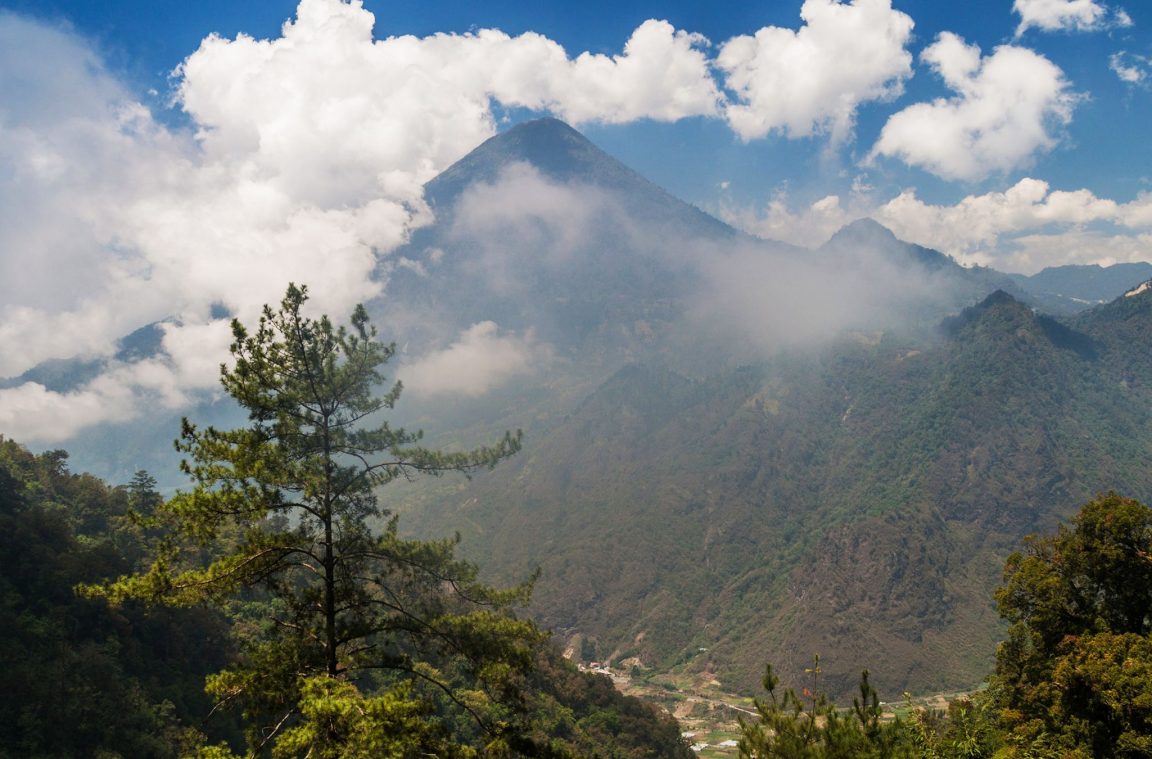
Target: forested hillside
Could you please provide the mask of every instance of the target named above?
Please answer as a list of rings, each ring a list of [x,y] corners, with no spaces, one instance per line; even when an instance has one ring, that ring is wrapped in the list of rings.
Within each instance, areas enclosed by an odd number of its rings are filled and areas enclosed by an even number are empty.
[[[126,487],[112,487],[94,477],[69,473],[63,450],[34,455],[13,441],[0,439],[0,604],[0,661],[4,662],[4,687],[0,693],[0,754],[11,756],[174,756],[202,730],[215,740],[239,736],[235,719],[206,720],[213,703],[204,691],[204,678],[230,660],[235,650],[224,614],[206,609],[155,609],[136,603],[112,609],[102,601],[79,597],[74,589],[79,583],[107,581],[132,570],[147,553],[147,535],[128,515],[131,508],[146,514],[160,499],[144,472]]]
[[[534,624],[515,613],[527,600],[531,582],[500,590],[477,581],[475,567],[454,557],[456,540],[402,540],[370,491],[394,478],[489,468],[519,449],[518,435],[467,453],[442,453],[419,446],[420,434],[361,422],[396,402],[400,389],[377,396],[381,368],[395,348],[377,342],[360,308],[348,328],[300,316],[306,289],[290,287],[280,311],[268,310],[250,337],[236,321],[235,368],[222,373],[223,386],[251,413],[252,427],[230,431],[184,423],[179,444],[193,487],[165,501],[143,470],[126,487],[111,487],[90,475],[70,475],[62,450],[36,455],[0,437],[0,600],[4,605],[0,644],[7,676],[0,711],[0,754],[18,756],[386,756],[445,755],[661,757],[691,756],[673,719],[617,692],[607,677],[577,671]]]
[[[501,577],[541,568],[535,610],[545,625],[592,642],[597,656],[617,660],[637,656],[649,667],[715,670],[726,683],[751,688],[765,658],[792,678],[819,652],[833,694],[852,689],[858,664],[867,663],[884,694],[975,686],[987,672],[1001,629],[990,599],[1004,558],[1030,532],[1049,529],[1095,493],[1114,487],[1145,499],[1152,495],[1150,414],[1148,291],[1089,313],[1072,327],[1045,317],[1000,292],[945,322],[928,338],[858,335],[835,344],[695,380],[650,363],[624,368],[527,448],[525,455],[460,492],[411,510],[412,530],[450,523],[465,532],[465,550]]]
[[[832,694],[850,691],[862,663],[871,667],[883,695],[973,686],[985,675],[1002,628],[990,600],[1004,559],[1028,532],[1050,528],[1097,492],[1113,488],[1143,499],[1151,497],[1150,290],[1141,290],[1070,317],[1046,317],[1031,281],[960,264],[935,250],[909,244],[869,219],[851,223],[816,250],[803,250],[743,234],[652,185],[560,122],[549,119],[520,125],[486,142],[425,187],[436,220],[378,266],[388,294],[364,306],[396,346],[396,374],[409,386],[395,419],[449,451],[471,450],[517,427],[525,431],[525,449],[491,473],[410,486],[401,480],[374,494],[383,511],[366,522],[384,531],[390,510],[402,514],[398,535],[420,541],[462,533],[461,551],[496,585],[514,585],[541,570],[529,614],[583,655],[647,668],[714,673],[727,687],[753,691],[765,659],[788,681],[820,652]],[[167,486],[182,483],[169,442],[180,431],[177,420],[159,413],[147,419],[92,427],[75,438],[79,459],[122,476],[148,465]],[[66,391],[102,367],[80,360],[46,364],[23,378]],[[204,429],[241,427],[246,413],[227,397],[206,397],[190,414]],[[114,360],[127,364],[159,351],[155,324],[124,338]],[[1061,289],[1084,293],[1083,272],[1062,272]],[[150,556],[140,547],[117,573],[141,569]]]

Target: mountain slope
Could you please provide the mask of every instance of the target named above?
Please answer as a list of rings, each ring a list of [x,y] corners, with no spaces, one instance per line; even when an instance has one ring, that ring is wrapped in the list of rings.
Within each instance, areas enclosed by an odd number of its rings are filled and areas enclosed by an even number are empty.
[[[665,192],[604,153],[570,127],[552,118],[519,124],[484,143],[425,186],[436,222],[415,231],[409,244],[386,260],[388,294],[370,308],[381,323],[393,325],[404,339],[426,351],[446,347],[450,339],[481,323],[502,334],[527,335],[602,381],[625,362],[657,359],[693,375],[760,360],[782,347],[833,339],[846,330],[919,330],[1001,288],[1025,297],[1007,277],[986,269],[963,267],[939,252],[901,242],[877,223],[866,219],[849,226],[816,252],[749,237]]]
[[[942,315],[972,304],[994,291],[1001,290],[1024,302],[1032,302],[1030,295],[1009,276],[985,267],[964,267],[944,253],[898,239],[893,232],[872,219],[863,218],[846,225],[831,237],[817,252],[834,260],[841,271],[864,266],[892,267],[901,272],[916,271],[935,283],[934,298],[924,303],[913,303],[919,310],[908,315],[912,318],[936,320]]]
[[[747,236],[728,225],[667,193],[598,148],[579,132],[563,122],[553,118],[543,118],[522,123],[489,139],[428,183],[424,195],[438,214],[450,213],[462,196],[477,183],[496,184],[510,165],[521,164],[531,166],[543,176],[555,182],[577,182],[619,192],[634,213],[651,214],[685,229],[693,230],[693,236],[717,235],[729,239]]]
[[[466,554],[508,581],[543,568],[533,612],[564,635],[583,638],[600,659],[638,656],[646,665],[717,672],[728,684],[754,689],[766,659],[794,676],[819,652],[833,690],[848,690],[864,665],[885,693],[972,685],[986,673],[999,630],[989,599],[1004,557],[1027,531],[1047,528],[1098,490],[1114,487],[1147,499],[1152,371],[1150,292],[1137,293],[1063,323],[1037,315],[997,271],[965,268],[938,252],[904,243],[872,221],[855,222],[815,252],[745,237],[640,178],[559,121],[545,120],[515,127],[485,143],[426,187],[437,220],[382,263],[386,296],[367,305],[385,336],[401,342],[400,379],[429,356],[454,355],[422,379],[457,386],[457,394],[405,391],[398,422],[430,430],[433,446],[470,446],[510,427],[526,429],[525,452],[470,484],[447,480],[381,493],[403,516],[402,527],[430,538],[461,531]],[[79,466],[119,470],[119,482],[144,465],[163,478],[175,468],[155,458],[179,428],[153,416],[150,423],[93,428],[73,450]],[[188,414],[201,423],[228,417],[228,408],[206,404]],[[487,383],[482,370],[513,363],[512,380]]]
[[[1143,498],[1152,497],[1150,402],[1134,403],[1114,374],[1114,349],[1099,338],[1042,317],[1002,292],[946,323],[934,342],[847,343],[695,381],[656,366],[632,366],[616,374],[550,432],[530,441],[521,459],[411,517],[417,526],[462,525],[467,551],[507,578],[542,568],[535,609],[543,621],[565,634],[592,640],[598,656],[615,659],[637,656],[648,665],[714,671],[728,684],[753,689],[766,659],[794,678],[818,652],[833,692],[850,691],[859,667],[868,666],[885,694],[973,686],[987,673],[1000,631],[990,598],[1004,558],[1026,533],[1049,528],[1097,491],[1115,487]],[[1152,322],[1140,343],[1147,352]]]
[[[666,333],[680,319],[697,283],[699,264],[736,245],[770,252],[791,251],[789,247],[756,240],[666,193],[603,152],[569,126],[552,118],[523,123],[490,139],[426,185],[426,196],[436,215],[435,224],[415,231],[409,244],[392,258],[415,263],[391,269],[388,295],[374,308],[382,321],[398,325],[407,339],[434,345],[476,323],[491,321],[504,331],[527,332],[563,352],[590,352],[599,360],[615,360],[645,350],[647,336]]]
[[[408,367],[437,352],[495,343],[516,349],[498,373],[519,382],[500,387],[508,403],[517,391],[544,401],[540,414],[568,412],[572,397],[583,395],[627,362],[656,360],[695,376],[758,361],[783,347],[833,339],[845,330],[889,330],[928,325],[1002,285],[923,248],[913,258],[871,253],[852,243],[850,227],[822,255],[747,236],[660,189],[603,152],[570,127],[552,118],[522,123],[490,139],[425,186],[436,222],[416,230],[407,246],[381,257],[379,276],[387,281],[385,295],[366,305],[385,336],[402,344],[401,359]],[[166,444],[178,429],[178,411],[139,436],[119,425],[86,431],[67,443],[76,464],[115,481],[125,481],[137,467],[147,467],[168,484],[176,463]],[[110,367],[99,359],[48,363],[21,377],[0,381],[7,388],[36,380],[57,391],[72,390]],[[411,414],[434,430],[499,416],[472,403],[470,421],[444,413],[468,404],[437,399]],[[126,339],[116,362],[145,357],[158,349],[154,325]],[[896,250],[910,247],[876,226],[871,237]],[[468,371],[461,371],[457,385],[476,394],[492,384],[483,378],[469,386]],[[524,416],[506,421],[522,425]],[[189,414],[204,417],[204,407]]]

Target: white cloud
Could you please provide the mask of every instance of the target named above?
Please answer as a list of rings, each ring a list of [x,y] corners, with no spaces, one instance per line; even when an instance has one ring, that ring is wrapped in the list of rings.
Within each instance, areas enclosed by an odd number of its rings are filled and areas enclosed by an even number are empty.
[[[507,105],[550,111],[574,124],[592,121],[618,123],[644,118],[669,121],[689,116],[716,114],[720,96],[709,72],[704,37],[675,29],[666,21],[648,20],[641,24],[626,43],[622,55],[610,56],[585,52],[570,60],[561,45],[532,31],[512,38],[500,30],[486,29],[464,35],[438,34],[422,39],[409,36],[392,38],[376,43],[377,50],[394,79],[411,81],[414,96],[424,95],[430,86],[435,92],[455,93],[486,109],[489,97]]]
[[[0,396],[0,428],[5,436],[15,440],[54,443],[67,439],[85,427],[119,417],[131,418],[134,401],[130,388],[123,385],[106,382],[80,393],[63,394],[50,391],[38,383],[28,383],[4,391]]]
[[[119,244],[116,215],[139,194],[148,194],[162,184],[164,163],[179,160],[190,146],[153,123],[149,114],[105,71],[97,57],[69,33],[0,12],[0,138],[0,342],[6,347],[0,356],[0,376],[20,371],[50,356],[91,355],[109,350],[113,338],[140,325],[134,304],[112,303],[116,280],[132,276],[141,263]]]
[[[276,171],[297,192],[313,175],[318,160],[339,170],[312,192],[351,193],[379,182],[382,165],[415,196],[420,184],[492,134],[491,99],[507,105],[551,111],[572,122],[621,122],[644,118],[667,120],[716,113],[719,96],[700,47],[707,40],[675,29],[665,21],[648,20],[636,29],[618,57],[584,53],[571,60],[558,43],[532,32],[513,37],[492,28],[466,34],[437,34],[424,38],[404,36],[372,41],[372,15],[358,5],[333,0],[303,0],[297,22],[286,24],[279,40],[208,38],[182,68],[181,102],[203,128],[204,142],[214,154],[246,158],[257,171]]]
[[[720,216],[728,223],[751,234],[767,239],[804,247],[815,247],[820,245],[846,224],[866,213],[853,213],[849,208],[845,208],[839,196],[830,194],[795,212],[790,205],[788,195],[779,191],[762,209],[752,208],[725,207],[720,210]]]
[[[1147,57],[1122,51],[1109,56],[1109,66],[1122,82],[1135,85],[1142,85],[1149,81],[1149,77],[1152,72],[1152,61]]]
[[[1112,10],[1094,0],[1014,0],[1013,10],[1020,15],[1021,21],[1015,33],[1018,37],[1030,28],[1036,28],[1046,31],[1088,31],[1106,28],[1131,26],[1132,20],[1123,9]]]
[[[1089,190],[1053,190],[1046,181],[1026,177],[1005,190],[967,196],[953,204],[927,204],[911,189],[878,204],[868,193],[852,192],[846,199],[834,194],[798,208],[782,191],[763,209],[725,209],[722,216],[738,227],[756,235],[808,247],[818,247],[846,223],[869,215],[892,230],[899,238],[947,253],[963,263],[986,265],[1005,271],[1033,272],[1044,267],[1072,263],[1097,263],[1104,265],[1122,261],[1145,261],[1152,253],[1152,194],[1143,194],[1126,203],[1099,197]]]
[[[572,121],[622,121],[716,114],[721,97],[709,73],[704,39],[655,20],[640,25],[617,56],[582,54],[571,60],[558,44],[534,33],[512,37],[495,30],[373,40],[374,17],[356,0],[301,0],[296,16],[275,39],[207,37],[176,71],[175,104],[189,115],[195,134],[167,130],[107,71],[96,51],[71,33],[0,12],[0,201],[6,221],[0,225],[0,376],[14,376],[48,358],[111,355],[117,339],[143,324],[171,317],[160,358],[130,370],[116,365],[96,382],[63,396],[31,385],[0,393],[0,431],[32,440],[62,435],[108,419],[129,419],[150,402],[186,402],[186,392],[212,387],[228,341],[203,342],[227,326],[210,316],[217,305],[250,322],[264,303],[278,301],[288,281],[308,283],[315,307],[338,317],[383,290],[381,259],[431,216],[422,199],[422,184],[495,132],[493,102],[557,112]],[[51,405],[70,414],[66,423],[42,408]]]
[[[727,106],[726,117],[741,139],[750,140],[777,130],[795,138],[829,131],[835,141],[844,138],[851,132],[857,108],[865,102],[895,98],[902,92],[903,81],[910,77],[912,58],[906,49],[913,25],[911,18],[892,8],[890,0],[854,0],[846,4],[836,0],[805,0],[800,13],[804,24],[798,31],[775,27],[763,27],[753,36],[738,36],[724,43],[716,62],[725,75],[725,85],[736,94],[738,101]]]
[[[996,260],[1005,270],[1032,273],[1048,266],[1071,264],[1096,264],[1104,266],[1128,262],[1147,262],[1152,248],[1152,234],[1122,235],[1087,229],[1076,228],[1057,234],[1041,234],[1023,235],[1013,240],[1011,248],[1007,255],[999,255]]]
[[[516,377],[533,374],[550,360],[550,353],[546,347],[537,343],[532,336],[501,335],[495,322],[485,321],[473,325],[460,334],[459,338],[448,347],[430,354],[409,365],[402,367],[399,373],[407,392],[419,397],[455,396],[478,397]]]
[[[539,108],[543,105],[567,120],[576,123],[591,121],[618,123],[644,118],[671,121],[689,116],[717,114],[721,97],[709,71],[707,58],[700,48],[708,43],[701,35],[676,30],[666,21],[648,20],[639,26],[625,45],[623,55],[610,57],[585,52],[553,72],[537,98],[524,98],[523,104]],[[496,97],[516,103],[510,93],[495,91]]]
[[[997,48],[992,55],[982,58],[979,48],[950,33],[942,33],[936,42],[924,50],[921,56],[956,94],[953,98],[912,105],[890,117],[869,157],[885,156],[896,158],[947,179],[978,180],[994,172],[1005,172],[1021,166],[1039,152],[1050,150],[1058,143],[1053,131],[1069,123],[1077,99],[1060,69],[1048,59],[1026,48],[1005,45]]]
[[[799,30],[767,28],[724,44],[712,62],[708,40],[654,19],[639,25],[617,55],[569,54],[556,42],[531,32],[512,37],[498,30],[374,39],[375,18],[356,0],[301,0],[296,16],[274,39],[208,37],[177,71],[174,104],[189,115],[190,130],[165,128],[106,68],[92,47],[69,32],[0,11],[0,346],[0,376],[15,376],[49,357],[111,357],[118,338],[145,324],[166,319],[161,354],[129,365],[110,361],[104,375],[68,394],[31,384],[0,392],[0,432],[29,440],[61,440],[87,425],[131,418],[153,404],[173,409],[215,388],[217,363],[226,358],[227,324],[213,317],[219,306],[249,322],[263,303],[278,301],[288,280],[308,284],[316,308],[342,318],[355,303],[378,295],[397,266],[437,277],[438,259],[392,262],[389,253],[432,216],[422,200],[422,184],[495,132],[494,104],[551,112],[576,123],[722,116],[745,141],[776,131],[792,138],[827,133],[836,141],[850,135],[859,105],[896,96],[911,73],[911,19],[884,0],[805,0]],[[1068,121],[1074,100],[1059,69],[1032,51],[1006,46],[988,57],[948,36],[923,53],[958,95],[903,111],[886,126],[873,154],[898,157],[946,176],[970,178],[1014,166],[1056,143],[1048,128]],[[521,262],[560,270],[585,249],[588,220],[612,219],[619,234],[633,234],[615,208],[585,188],[561,186],[524,171],[503,176],[488,196],[467,197],[457,221],[461,231],[503,224],[520,235],[514,251],[481,250],[493,282],[502,266],[510,287],[523,286]],[[547,352],[528,335],[505,334],[482,322],[411,370],[436,365],[470,378],[460,393],[494,386],[533,367]],[[863,201],[830,196],[795,214],[784,204],[745,217],[762,233],[808,243],[854,215]],[[1152,200],[1116,206],[1112,224],[1147,224]],[[976,258],[986,243],[970,241],[977,223],[951,247]],[[714,64],[738,102],[729,104],[711,76]],[[1087,199],[1071,193],[1066,203],[1103,217]],[[424,375],[431,392],[453,386],[444,376]],[[1049,191],[1035,205],[1056,208],[1064,199]],[[1016,227],[987,239],[1033,233]],[[772,234],[798,223],[802,233]],[[648,249],[677,248],[653,239]],[[551,259],[529,258],[545,246]]]
[[[1002,270],[1028,273],[1049,266],[1073,263],[1098,263],[1105,265],[1118,261],[1148,260],[1149,252],[1147,229],[1152,228],[1152,197],[1143,195],[1126,204],[1099,197],[1085,189],[1070,191],[1052,190],[1045,181],[1027,177],[1005,191],[968,196],[953,205],[933,205],[921,201],[913,190],[905,192],[874,210],[874,216],[904,239],[944,251],[964,262],[990,265]]]

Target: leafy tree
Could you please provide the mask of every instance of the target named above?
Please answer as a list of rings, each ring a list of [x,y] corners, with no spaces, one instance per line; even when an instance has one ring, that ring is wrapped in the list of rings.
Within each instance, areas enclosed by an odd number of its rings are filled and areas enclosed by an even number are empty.
[[[303,682],[300,705],[303,720],[284,732],[273,751],[274,759],[305,755],[319,759],[404,759],[416,752],[433,755],[451,751],[433,731],[427,720],[427,710],[410,697],[410,688],[404,685],[378,696],[367,698],[349,682],[319,675]]]
[[[527,600],[528,585],[502,591],[478,583],[475,567],[454,558],[455,540],[428,542],[404,540],[377,501],[375,489],[398,478],[486,469],[520,449],[520,434],[507,434],[495,445],[457,454],[423,448],[420,433],[392,427],[381,417],[401,395],[399,382],[381,394],[382,366],[393,356],[395,346],[379,343],[362,306],[356,308],[347,327],[306,315],[307,289],[291,285],[277,310],[266,307],[254,332],[234,320],[233,366],[220,369],[223,387],[249,412],[250,425],[236,430],[201,429],[185,420],[177,448],[188,456],[182,466],[196,486],[156,508],[171,528],[148,572],[126,577],[102,591],[113,598],[140,597],[177,604],[228,603],[246,634],[242,662],[210,678],[208,689],[222,701],[240,703],[248,720],[250,749],[284,754],[336,755],[344,743],[353,756],[374,750],[382,734],[406,729],[410,742],[397,738],[400,754],[425,744],[430,734],[463,736],[461,743],[495,749],[515,743],[518,680],[529,666],[540,636],[534,626],[511,615],[510,608]]]
[[[1152,755],[1152,573],[1152,508],[1110,492],[1086,504],[1068,527],[1061,526],[1054,536],[1029,538],[1025,552],[1012,555],[1005,566],[1005,584],[996,594],[1000,612],[1011,624],[1007,640],[999,647],[993,690],[1018,755],[1129,757]]]

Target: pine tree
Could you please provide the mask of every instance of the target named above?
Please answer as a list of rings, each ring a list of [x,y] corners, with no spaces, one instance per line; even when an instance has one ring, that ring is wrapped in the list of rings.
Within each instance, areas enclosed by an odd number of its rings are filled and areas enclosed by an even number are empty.
[[[244,654],[236,665],[209,679],[209,690],[224,703],[238,702],[248,719],[250,749],[290,754],[315,735],[324,752],[339,751],[334,731],[309,722],[367,696],[378,700],[360,715],[384,715],[375,724],[365,716],[352,731],[363,746],[399,725],[413,725],[410,747],[443,747],[446,734],[470,735],[474,744],[501,744],[513,739],[514,678],[529,665],[540,634],[530,623],[515,619],[509,609],[527,600],[528,584],[502,592],[478,583],[474,566],[453,557],[457,540],[415,541],[399,538],[395,521],[377,502],[376,489],[398,478],[488,469],[520,448],[520,433],[508,433],[494,446],[448,454],[421,446],[421,433],[392,427],[382,417],[400,398],[400,383],[381,393],[383,365],[393,356],[394,346],[380,343],[363,307],[357,306],[347,327],[306,315],[307,288],[290,286],[278,310],[266,306],[254,332],[233,321],[232,366],[221,366],[222,385],[249,413],[250,425],[236,430],[201,429],[185,419],[177,448],[187,456],[182,466],[195,486],[157,508],[170,527],[148,572],[123,579],[99,591],[113,598],[140,597],[176,604],[211,602],[228,605],[245,631]]]
[[[901,721],[881,722],[882,712],[877,693],[870,683],[868,670],[862,672],[859,686],[860,696],[854,699],[851,713],[842,712],[819,690],[820,659],[816,656],[812,667],[805,670],[812,678],[812,686],[803,688],[800,695],[790,688],[784,690],[781,698],[777,697],[778,678],[769,663],[763,681],[769,699],[754,699],[758,721],[740,720],[739,755],[747,759],[869,759],[904,759],[915,755]]]

